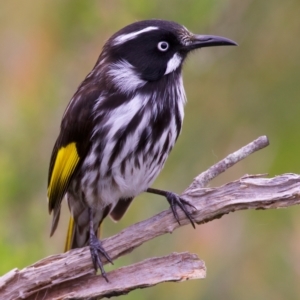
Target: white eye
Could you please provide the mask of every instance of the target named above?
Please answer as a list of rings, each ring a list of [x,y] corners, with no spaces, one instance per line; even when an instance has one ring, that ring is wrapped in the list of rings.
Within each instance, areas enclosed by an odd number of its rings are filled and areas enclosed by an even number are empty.
[[[157,46],[158,50],[162,51],[163,52],[167,51],[169,48],[169,43],[165,41],[160,41],[162,42],[159,42]]]

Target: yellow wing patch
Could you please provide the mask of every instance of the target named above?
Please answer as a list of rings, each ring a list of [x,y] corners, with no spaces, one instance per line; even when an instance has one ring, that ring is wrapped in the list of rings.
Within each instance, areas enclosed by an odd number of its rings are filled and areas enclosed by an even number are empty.
[[[51,179],[48,188],[48,199],[49,203],[54,202],[61,200],[62,199],[54,199],[58,196],[63,197],[63,194],[71,177],[80,158],[77,151],[75,142],[69,144],[65,147],[60,148],[58,151],[51,176]]]

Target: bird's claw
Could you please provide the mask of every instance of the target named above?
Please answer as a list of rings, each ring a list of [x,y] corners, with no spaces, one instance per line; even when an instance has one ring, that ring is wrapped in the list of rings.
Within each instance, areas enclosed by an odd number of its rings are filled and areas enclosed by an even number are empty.
[[[104,256],[108,262],[109,261],[112,265],[113,263],[113,261],[103,247],[101,241],[97,238],[98,237],[94,234],[90,236],[90,251],[93,264],[94,267],[96,271],[99,269],[100,269],[102,275],[107,282],[109,282],[106,273],[104,269],[103,264],[100,258],[100,254]]]
[[[174,216],[180,226],[180,223],[176,208],[178,206],[179,206],[189,220],[192,226],[195,228],[195,224],[192,217],[191,213],[188,210],[186,206],[189,206],[195,209],[196,209],[195,206],[190,203],[184,199],[180,197],[176,194],[171,192],[167,192],[166,194],[166,198],[170,205]]]

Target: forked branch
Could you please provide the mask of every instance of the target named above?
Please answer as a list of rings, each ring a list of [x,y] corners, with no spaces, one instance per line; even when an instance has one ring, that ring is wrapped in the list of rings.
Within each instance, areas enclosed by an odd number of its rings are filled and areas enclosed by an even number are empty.
[[[133,289],[151,286],[166,281],[179,281],[205,277],[205,264],[195,256],[187,253],[174,254],[160,258],[154,258],[113,271],[107,274],[111,282],[107,284],[100,275],[94,275],[88,247],[79,249],[75,249],[63,254],[48,257],[22,270],[15,269],[0,278],[0,299],[94,299],[127,293]],[[237,162],[254,152],[268,145],[267,137],[261,137],[225,158],[205,172],[196,177],[190,186],[183,192],[182,197],[194,204],[193,218],[197,224],[208,222],[230,212],[245,209],[259,209],[280,208],[300,204],[300,176],[296,174],[285,174],[272,178],[265,178],[261,175],[248,175],[217,188],[203,188],[209,181]],[[115,259],[133,250],[145,242],[163,234],[171,232],[179,227],[189,223],[182,212],[178,212],[181,225],[176,222],[170,209],[158,214],[151,218],[135,224],[125,229],[116,235],[103,240],[103,245],[111,258]]]

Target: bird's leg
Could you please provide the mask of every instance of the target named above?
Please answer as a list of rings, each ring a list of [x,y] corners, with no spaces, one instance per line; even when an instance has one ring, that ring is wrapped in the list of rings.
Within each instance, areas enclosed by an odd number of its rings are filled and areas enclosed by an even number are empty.
[[[191,215],[186,206],[191,206],[189,207],[195,208],[192,204],[187,201],[179,196],[178,194],[171,192],[158,189],[151,188],[147,188],[146,192],[159,195],[166,197],[166,198],[170,205],[174,216],[180,226],[180,223],[178,215],[176,209],[177,206],[179,206],[186,216],[190,221],[191,225],[195,228],[195,224]]]
[[[92,261],[94,267],[96,271],[100,269],[102,275],[105,279],[108,283],[109,282],[101,260],[99,255],[101,254],[112,264],[114,263],[110,257],[103,247],[101,242],[96,235],[94,230],[93,221],[93,213],[91,208],[89,208],[89,224],[90,236],[89,243]]]

